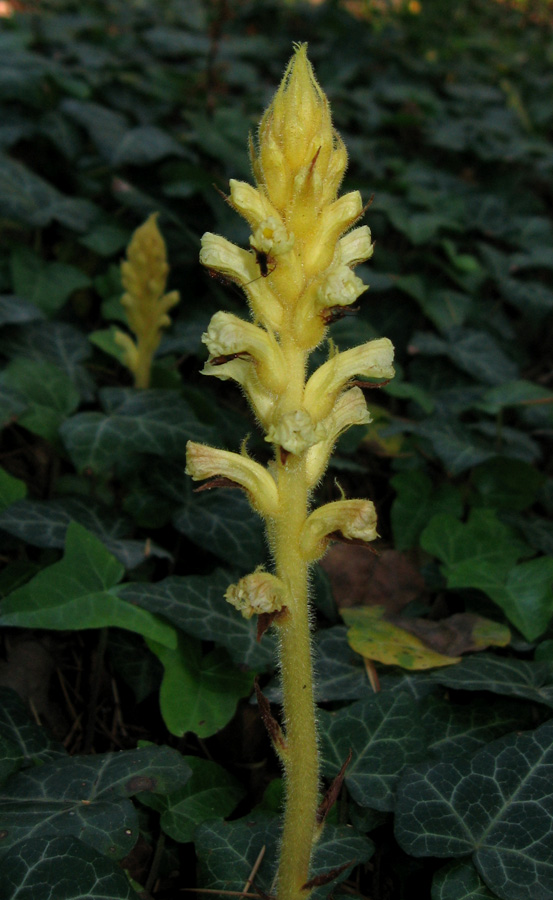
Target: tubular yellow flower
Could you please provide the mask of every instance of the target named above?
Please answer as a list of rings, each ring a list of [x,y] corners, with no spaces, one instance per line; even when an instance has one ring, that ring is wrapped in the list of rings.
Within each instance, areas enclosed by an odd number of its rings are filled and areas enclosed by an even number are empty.
[[[200,264],[242,287],[245,292],[254,316],[265,325],[275,331],[279,331],[282,319],[282,309],[278,298],[261,277],[255,254],[238,247],[221,236],[207,232],[201,238]]]
[[[237,212],[241,214],[248,222],[253,229],[257,228],[263,220],[273,217],[279,219],[279,215],[276,209],[270,202],[263,192],[255,188],[251,185],[247,183],[231,179],[229,182],[230,191],[229,202]]]
[[[393,346],[388,338],[380,338],[334,355],[313,374],[307,383],[304,398],[305,406],[315,421],[322,419],[330,413],[337,396],[348,381],[357,375],[372,378],[388,379],[393,377]]]
[[[338,244],[339,256],[341,263],[348,266],[354,266],[371,258],[374,252],[374,243],[372,243],[372,237],[370,228],[366,225],[355,228],[339,240]]]
[[[220,476],[236,483],[245,489],[254,508],[266,517],[273,517],[278,511],[278,494],[276,484],[267,470],[257,463],[245,456],[189,441],[186,450],[187,465],[185,471],[195,481]]]
[[[255,366],[261,384],[269,390],[277,392],[283,389],[287,376],[285,363],[280,346],[274,337],[262,328],[247,322],[232,314],[220,311],[214,314],[208,327],[208,331],[202,335],[202,341],[207,347],[211,357],[218,358],[247,353]]]
[[[334,355],[307,379],[309,352],[320,343],[328,325],[367,290],[352,268],[373,256],[371,233],[366,225],[354,227],[364,209],[359,191],[337,196],[347,163],[347,150],[332,125],[329,105],[308,60],[306,45],[299,45],[259,126],[257,141],[250,140],[250,152],[256,186],[231,180],[228,202],[249,224],[251,231],[248,251],[210,233],[203,236],[200,260],[205,266],[242,287],[254,320],[249,323],[227,312],[215,313],[203,338],[211,356],[202,373],[239,383],[265,432],[265,440],[274,445],[274,457],[265,468],[243,456],[189,442],[187,471],[195,480],[220,475],[244,486],[254,507],[264,516],[276,573],[256,571],[228,589],[226,598],[245,618],[287,610],[278,620],[284,723],[282,738],[287,752],[279,754],[285,770],[286,798],[276,893],[277,900],[308,900],[312,846],[320,830],[317,820],[318,792],[318,761],[310,641],[308,578],[310,564],[322,555],[333,536],[342,535],[345,540],[368,541],[377,537],[374,505],[369,500],[341,500],[310,512],[311,490],[324,473],[337,438],[349,426],[371,422],[361,388],[347,384],[356,376],[385,379],[393,377],[393,346],[385,337]],[[257,626],[269,626],[263,618]]]
[[[233,380],[241,385],[255,415],[265,428],[269,422],[275,406],[275,395],[261,384],[251,360],[247,359],[236,358],[219,365],[214,365],[208,362],[204,366],[200,374],[217,377],[221,380]]]
[[[268,614],[281,611],[285,603],[286,592],[283,582],[275,576],[261,570],[259,570],[244,577],[237,583],[229,586],[225,594],[225,599],[239,611],[245,619],[250,619],[253,615]]]
[[[168,311],[179,302],[178,290],[164,294],[169,270],[165,244],[157,226],[157,213],[153,213],[134,233],[127,250],[127,259],[121,263],[121,276],[125,292],[121,299],[129,326],[136,337],[136,343],[125,332],[117,331],[114,339],[124,352],[123,362],[134,373],[136,386],[144,388],[149,386],[152,359],[161,341],[162,329],[171,323]]]
[[[356,386],[344,392],[339,398],[330,413],[321,423],[326,433],[324,439],[310,448],[306,458],[306,474],[308,483],[310,487],[314,486],[324,474],[335,443],[339,436],[348,428],[353,425],[370,424],[372,418],[367,408],[362,390]]]
[[[319,559],[324,553],[333,534],[341,534],[344,539],[369,542],[377,538],[376,523],[376,513],[373,502],[367,500],[343,500],[330,503],[316,509],[307,519],[301,537],[301,550],[306,559],[313,561]]]

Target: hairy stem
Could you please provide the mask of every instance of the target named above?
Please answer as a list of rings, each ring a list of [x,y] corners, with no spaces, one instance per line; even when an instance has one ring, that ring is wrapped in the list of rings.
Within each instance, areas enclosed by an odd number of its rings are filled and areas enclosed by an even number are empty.
[[[308,566],[300,551],[300,536],[309,510],[304,458],[290,455],[284,464],[279,460],[278,486],[281,515],[275,524],[274,549],[277,574],[287,586],[289,615],[280,626],[280,657],[286,739],[285,768],[286,798],[278,880],[278,900],[305,900],[307,894],[301,887],[308,881],[318,796],[318,762],[308,599]],[[289,393],[296,394],[304,388],[304,359],[302,354],[301,359],[289,360],[291,374]]]

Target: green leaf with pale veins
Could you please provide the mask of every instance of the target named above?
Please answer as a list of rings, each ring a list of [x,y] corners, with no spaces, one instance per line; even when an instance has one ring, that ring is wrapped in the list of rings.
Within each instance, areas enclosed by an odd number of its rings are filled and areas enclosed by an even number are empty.
[[[0,735],[5,736],[16,749],[20,765],[34,765],[61,755],[65,755],[62,745],[58,745],[50,739],[47,731],[32,720],[28,711],[18,694],[9,688],[0,687]]]
[[[176,648],[172,649],[150,640],[146,642],[165,668],[160,691],[160,708],[166,726],[172,734],[181,737],[189,731],[203,738],[209,737],[222,729],[234,715],[238,701],[252,691],[254,672],[242,672],[232,663],[225,650],[215,649],[202,657],[201,643],[175,630]]]
[[[198,494],[191,494],[190,501],[175,513],[173,519],[175,527],[197,544],[230,564],[249,570],[253,564],[263,562],[266,556],[266,545],[263,522],[251,507],[247,499],[241,491],[234,489],[219,489]]]
[[[461,755],[468,756],[484,745],[510,732],[532,727],[535,721],[532,705],[525,702],[496,698],[491,705],[488,698],[475,696],[470,704],[454,703],[440,697],[429,696],[425,701],[421,709],[422,719],[428,742],[428,755],[436,759],[446,759]]]
[[[17,897],[17,900],[85,900],[139,900],[137,895],[121,867],[92,848],[73,837],[59,836],[31,838],[18,844],[2,862],[2,884],[0,888],[0,897],[4,900]]]
[[[174,390],[145,390],[137,392],[133,389],[107,388],[101,391],[101,401],[106,412],[85,412],[77,414],[65,422],[60,432],[75,465],[80,470],[88,468],[96,472],[106,471],[116,464],[117,460],[131,454],[151,454],[171,458],[185,458],[187,439],[210,441],[213,435],[213,429],[199,420],[191,406]]]
[[[418,707],[412,696],[406,693],[384,696],[374,694],[335,712],[322,711],[319,715],[323,774],[330,778],[336,776],[347,757],[351,748],[354,755],[346,771],[345,782],[350,794],[359,805],[385,811],[394,810],[396,785],[405,766],[423,758],[425,754],[426,741]]]
[[[405,851],[414,856],[453,857],[470,855],[485,884],[503,900],[551,900],[553,896],[553,843],[551,839],[551,823],[553,816],[553,722],[549,721],[534,731],[510,735],[489,744],[469,758],[460,757],[444,762],[423,764],[405,772],[398,789],[395,823],[396,838]]]
[[[159,618],[120,599],[113,590],[123,576],[124,568],[106,549],[98,539],[77,523],[72,523],[68,526],[65,554],[62,560],[42,570],[31,580],[5,598],[0,605],[0,626],[66,630],[109,627],[127,628],[171,646],[175,641],[174,630]]]
[[[519,540],[514,531],[498,520],[493,510],[473,509],[468,523],[462,523],[450,515],[436,515],[421,535],[421,547],[443,561],[442,571],[450,588],[477,588],[483,591],[502,608],[509,619],[528,640],[533,640],[545,631],[553,613],[553,558],[543,557],[517,564],[518,559],[532,552],[526,543]]]
[[[485,654],[480,654],[465,659],[456,666],[445,669],[434,670],[428,677],[435,683],[454,689],[466,691],[486,691],[503,695],[524,698],[553,708],[553,666],[546,662],[534,662]]]
[[[195,842],[200,864],[200,885],[213,890],[231,890],[241,892],[263,846],[265,846],[265,853],[255,879],[256,885],[266,892],[270,892],[276,868],[280,822],[279,818],[253,812],[251,815],[237,821],[225,822],[219,820],[204,823],[197,829]],[[310,897],[321,900],[331,894],[338,884],[346,879],[356,864],[369,861],[374,849],[372,842],[348,827],[327,824],[320,839],[315,846],[310,876],[321,875],[346,863],[352,863],[338,877],[328,884],[314,890]]]
[[[218,645],[225,647],[236,664],[245,665],[260,671],[273,667],[275,660],[275,639],[270,632],[264,635],[261,642],[256,641],[257,626],[253,620],[245,620],[223,597],[233,579],[232,574],[219,569],[206,576],[173,576],[155,584],[143,584],[135,583],[122,585],[117,591],[118,596],[135,606],[163,615],[166,619],[185,632],[202,640],[213,641]]]
[[[431,900],[497,900],[497,895],[492,893],[486,886],[470,861],[463,860],[448,865],[436,872],[432,882]]]
[[[192,776],[183,788],[164,796],[147,795],[141,799],[161,813],[161,826],[164,832],[174,840],[183,843],[192,841],[197,826],[210,819],[225,817],[231,813],[244,795],[244,790],[236,779],[220,765],[200,757],[186,756],[184,759],[192,771]]]
[[[0,853],[12,855],[14,846],[31,838],[51,838],[61,835],[76,837],[110,859],[120,859],[129,853],[139,836],[137,811],[128,798],[140,792],[169,793],[183,786],[192,773],[179,752],[171,748],[150,746],[146,748],[86,757],[68,757],[48,762],[41,766],[27,769],[10,778],[0,792],[0,832],[4,832]]]
[[[50,441],[56,441],[61,424],[78,407],[80,398],[78,391],[69,377],[55,365],[44,361],[17,358],[13,360],[4,371],[2,378],[4,384],[18,391],[25,408],[18,418],[18,422],[27,429]]]
[[[462,502],[460,492],[453,485],[445,484],[440,489],[433,489],[432,483],[429,477],[419,470],[400,472],[392,478],[391,482],[397,494],[392,506],[391,519],[396,549],[401,551],[416,546],[419,535],[432,516],[438,513],[448,513],[456,517],[462,514]]]

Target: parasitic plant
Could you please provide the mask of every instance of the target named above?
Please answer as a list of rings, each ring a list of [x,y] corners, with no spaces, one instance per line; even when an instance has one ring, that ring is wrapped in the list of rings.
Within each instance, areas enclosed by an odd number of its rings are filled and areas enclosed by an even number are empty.
[[[135,231],[127,249],[127,259],[121,263],[121,278],[125,292],[121,299],[129,327],[136,337],[136,342],[126,332],[116,331],[115,342],[123,350],[123,362],[132,373],[137,388],[148,388],[150,384],[152,361],[161,341],[162,331],[171,321],[167,312],[179,302],[179,291],[165,292],[169,269],[165,244],[157,225],[157,213],[154,213]]]
[[[274,573],[258,569],[229,588],[225,598],[247,618],[258,616],[258,637],[271,624],[278,632],[284,718],[283,730],[270,716],[267,702],[258,694],[262,711],[285,774],[286,796],[277,885],[278,900],[304,900],[310,894],[310,854],[322,828],[324,804],[319,812],[319,781],[308,596],[309,570],[334,537],[369,542],[377,536],[374,503],[365,499],[343,499],[311,509],[312,492],[324,473],[337,438],[350,426],[371,422],[357,378],[386,379],[393,377],[393,346],[385,337],[339,353],[331,344],[329,359],[308,377],[308,355],[322,342],[328,325],[367,289],[353,268],[373,255],[370,229],[366,225],[354,227],[364,211],[359,191],[337,196],[347,163],[347,150],[332,125],[328,101],[317,82],[304,45],[298,45],[282,81],[260,124],[257,142],[251,142],[250,151],[256,187],[231,179],[228,202],[251,225],[250,250],[245,250],[210,232],[202,236],[201,264],[243,289],[250,307],[252,322],[222,311],[214,315],[203,338],[210,355],[202,373],[239,382],[274,454],[266,468],[249,457],[244,446],[239,454],[191,442],[187,445],[187,472],[194,480],[215,479],[214,485],[229,482],[242,486],[255,510],[264,518],[274,564]]]

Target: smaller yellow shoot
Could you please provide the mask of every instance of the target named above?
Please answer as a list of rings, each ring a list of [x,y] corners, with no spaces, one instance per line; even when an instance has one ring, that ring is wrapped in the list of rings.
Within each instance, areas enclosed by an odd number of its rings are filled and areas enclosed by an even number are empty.
[[[121,301],[125,309],[128,325],[136,340],[122,330],[115,333],[115,341],[123,351],[123,362],[134,375],[135,388],[148,388],[150,384],[152,360],[162,338],[162,329],[170,325],[171,320],[167,313],[180,299],[178,291],[165,292],[169,269],[165,243],[157,225],[157,214],[153,213],[134,233],[127,249],[127,259],[121,263],[122,283],[125,291]]]

